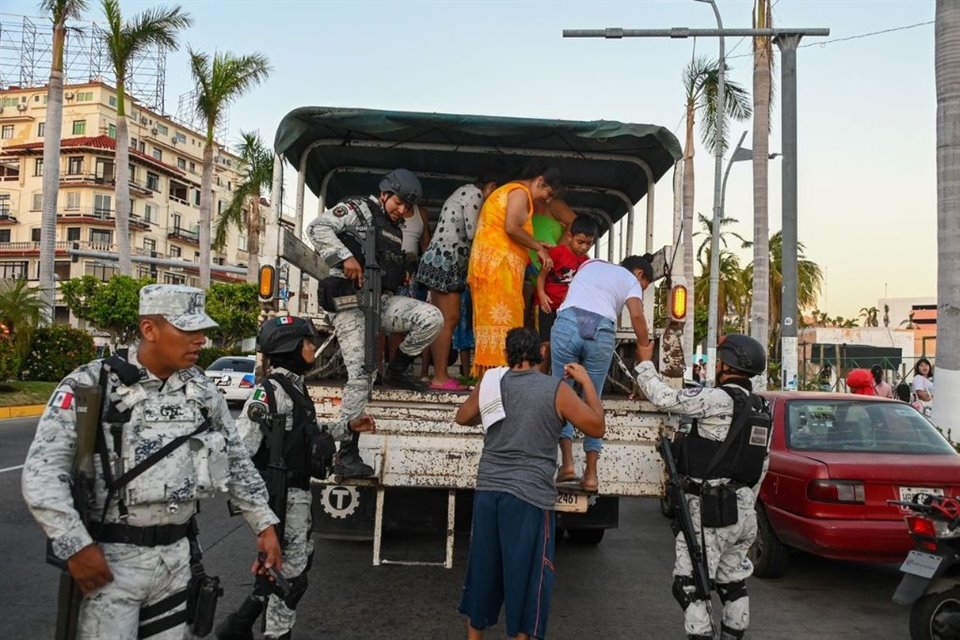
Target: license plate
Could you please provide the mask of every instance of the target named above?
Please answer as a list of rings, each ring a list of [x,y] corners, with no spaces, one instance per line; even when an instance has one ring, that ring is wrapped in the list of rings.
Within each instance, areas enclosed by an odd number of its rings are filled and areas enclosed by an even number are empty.
[[[224,376],[219,379],[217,383],[218,386],[229,386],[231,382],[231,378],[228,376]]]
[[[912,549],[903,563],[900,569],[902,572],[929,579],[934,576],[944,557],[927,553]]]
[[[568,493],[559,492],[555,508],[557,511],[582,513],[587,511],[588,507],[588,498],[587,494]]]
[[[922,493],[939,496],[943,496],[945,491],[941,488],[917,487],[899,487],[900,501],[911,502],[916,494]]]

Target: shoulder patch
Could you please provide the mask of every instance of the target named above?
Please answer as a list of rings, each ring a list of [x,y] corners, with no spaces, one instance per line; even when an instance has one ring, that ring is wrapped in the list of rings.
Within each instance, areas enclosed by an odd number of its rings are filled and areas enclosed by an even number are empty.
[[[696,387],[692,387],[683,389],[682,394],[688,397],[693,397],[697,396],[703,392],[703,387],[698,386]]]
[[[346,205],[342,204],[337,204],[330,212],[336,217],[343,217],[349,213],[349,209]]]
[[[74,400],[73,389],[61,387],[53,394],[48,406],[52,408],[67,410],[72,408]]]
[[[258,387],[254,392],[251,398],[252,402],[257,402],[266,405],[268,402],[268,398],[266,392],[262,387]]]

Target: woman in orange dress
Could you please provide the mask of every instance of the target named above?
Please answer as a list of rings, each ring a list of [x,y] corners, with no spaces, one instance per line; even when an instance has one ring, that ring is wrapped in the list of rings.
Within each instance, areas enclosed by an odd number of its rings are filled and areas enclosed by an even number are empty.
[[[549,201],[561,188],[560,174],[556,169],[537,165],[526,168],[520,179],[505,184],[490,195],[482,207],[471,251],[468,269],[468,282],[473,297],[475,352],[471,374],[479,378],[487,369],[507,365],[504,349],[506,333],[513,328],[523,326],[523,275],[529,259],[528,250],[535,250],[548,269],[553,265],[547,253],[550,244],[533,239],[531,221],[535,203]]]

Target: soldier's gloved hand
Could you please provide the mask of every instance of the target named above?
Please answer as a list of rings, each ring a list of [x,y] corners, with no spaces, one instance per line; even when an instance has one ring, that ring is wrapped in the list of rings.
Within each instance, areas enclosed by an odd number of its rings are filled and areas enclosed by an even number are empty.
[[[354,280],[359,287],[363,287],[363,268],[355,257],[350,257],[343,261],[342,266],[345,276],[349,279]]]
[[[255,574],[267,575],[270,567],[274,567],[279,572],[282,568],[282,553],[275,527],[271,525],[259,533],[257,537],[257,552],[266,554],[266,562],[261,562],[258,558],[254,563],[250,571]]]
[[[67,560],[67,567],[70,574],[77,583],[83,593],[87,594],[113,581],[113,575],[100,548],[94,543],[83,548]]]
[[[356,433],[373,433],[376,429],[376,425],[373,418],[364,414],[353,419],[348,423],[349,429]]]

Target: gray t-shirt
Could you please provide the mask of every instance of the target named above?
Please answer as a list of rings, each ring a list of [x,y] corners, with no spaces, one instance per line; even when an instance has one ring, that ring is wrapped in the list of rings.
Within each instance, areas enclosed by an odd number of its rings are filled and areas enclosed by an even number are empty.
[[[557,451],[559,436],[564,423],[557,413],[555,402],[561,381],[535,370],[507,372],[501,380],[501,389],[505,418],[489,428],[485,436],[484,446],[480,461],[476,489],[481,490],[502,491],[542,509],[552,510],[555,506],[557,494],[554,478],[557,466]]]

